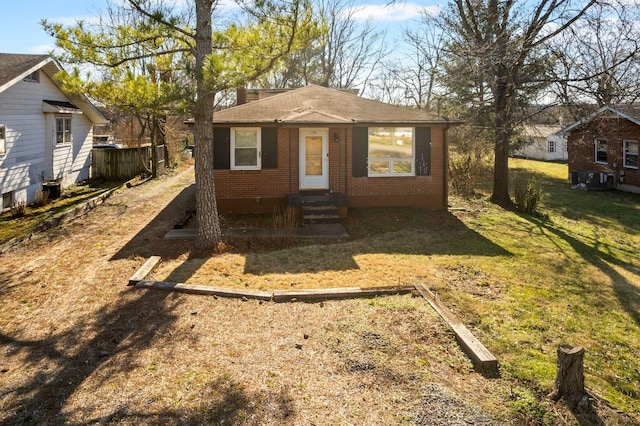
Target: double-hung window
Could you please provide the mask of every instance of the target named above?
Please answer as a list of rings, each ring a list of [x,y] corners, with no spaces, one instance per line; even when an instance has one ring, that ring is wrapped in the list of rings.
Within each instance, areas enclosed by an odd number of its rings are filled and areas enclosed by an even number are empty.
[[[414,135],[413,128],[397,127],[370,127],[368,130],[368,176],[413,176],[415,173],[414,166],[415,162],[414,151]]]
[[[0,155],[2,155],[6,154],[6,129],[4,125],[0,125]]]
[[[261,167],[261,133],[260,128],[232,128],[230,137],[231,141],[231,169],[240,170],[259,170]]]
[[[56,144],[60,144],[71,143],[71,118],[56,118]]]
[[[551,153],[555,153],[556,151],[556,142],[553,140],[549,140],[548,143],[548,152]]]
[[[608,145],[606,139],[595,139],[595,163],[602,164],[608,164]]]
[[[638,169],[639,167],[638,159],[639,151],[639,141],[635,140],[623,140],[623,160],[624,167]]]

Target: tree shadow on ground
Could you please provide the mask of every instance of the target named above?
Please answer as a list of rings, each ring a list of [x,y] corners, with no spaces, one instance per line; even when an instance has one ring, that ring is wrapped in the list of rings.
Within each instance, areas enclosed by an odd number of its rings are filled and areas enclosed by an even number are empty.
[[[82,413],[69,412],[65,408],[66,404],[83,383],[99,370],[117,369],[116,374],[134,368],[145,368],[136,365],[137,355],[157,342],[158,336],[166,335],[178,317],[172,313],[179,303],[170,293],[145,291],[123,303],[115,302],[97,312],[93,321],[88,321],[83,330],[79,330],[80,326],[36,340],[21,340],[0,333],[0,345],[7,358],[19,359],[25,371],[37,371],[28,382],[17,388],[8,390],[2,397],[9,396],[12,404],[3,406],[6,415],[3,425],[29,424],[78,424],[111,423],[122,421],[138,423],[166,424],[170,423],[195,424],[233,424],[240,414],[256,419],[260,416],[269,414],[259,405],[266,400],[270,401],[277,415],[288,416],[294,414],[288,395],[271,395],[251,394],[240,384],[224,377],[214,379],[207,383],[202,396],[207,403],[195,409],[169,409],[160,412],[146,411],[138,406],[114,406],[110,413],[99,418],[84,419],[79,423],[68,422],[67,416],[82,417]],[[177,359],[179,354],[174,354],[171,345],[163,345],[168,349],[167,359]],[[100,387],[108,386],[109,375],[105,373],[102,381],[93,380]],[[82,338],[88,334],[94,336],[90,341]]]
[[[277,263],[272,260],[273,252],[265,251],[246,252],[245,273],[256,275],[274,273],[312,273],[330,270],[335,271],[344,271],[360,269],[355,256],[369,254],[390,254],[423,256],[436,255],[469,256],[511,256],[508,251],[468,227],[453,214],[442,212],[427,212],[415,210],[414,214],[419,215],[419,219],[412,219],[393,227],[379,230],[373,229],[367,235],[362,235],[363,231],[359,231],[361,235],[352,241],[332,244],[309,244],[285,249],[287,261]],[[375,228],[375,221],[371,221],[371,226]]]
[[[162,259],[175,259],[189,252],[193,247],[193,240],[167,240],[164,238],[167,232],[172,229],[181,216],[188,210],[192,210],[195,202],[195,184],[193,184],[184,189],[151,221],[118,251],[110,260],[114,260],[125,259],[134,256],[139,256],[147,258],[153,255],[162,255]]]
[[[614,292],[622,307],[636,324],[640,326],[640,289],[631,283],[609,264],[615,265],[635,274],[640,272],[636,267],[620,260],[611,255],[600,250],[597,244],[592,247],[543,220],[526,215],[520,215],[541,229],[549,232],[565,241],[586,261],[608,276],[611,281]],[[601,425],[605,424],[591,403],[585,406],[569,407],[572,413],[580,425]],[[615,387],[614,383],[610,384]]]
[[[526,215],[521,216],[540,228],[553,234],[565,241],[586,261],[608,276],[612,283],[614,291],[621,305],[634,321],[640,326],[640,289],[630,282],[609,264],[612,264],[624,269],[631,273],[638,275],[640,274],[640,270],[635,266],[622,261],[615,257],[599,249],[597,241],[594,241],[595,247],[590,247],[581,241],[543,220]]]

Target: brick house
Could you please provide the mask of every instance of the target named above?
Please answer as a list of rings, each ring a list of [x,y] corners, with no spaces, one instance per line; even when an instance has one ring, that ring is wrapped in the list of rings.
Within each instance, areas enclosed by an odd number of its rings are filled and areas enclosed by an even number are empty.
[[[621,190],[640,193],[640,173],[638,160],[640,139],[640,109],[630,106],[618,107],[604,106],[588,117],[569,126],[564,130],[568,135],[568,165],[572,183],[595,188],[615,188]]]
[[[268,212],[286,205],[302,207],[306,198],[323,198],[336,207],[341,217],[347,216],[347,207],[396,206],[442,209],[447,207],[447,131],[450,126],[459,123],[431,113],[383,103],[359,97],[352,92],[312,85],[292,90],[266,91],[265,96],[214,114],[214,168],[218,206],[221,212]],[[249,98],[243,90],[238,101]]]

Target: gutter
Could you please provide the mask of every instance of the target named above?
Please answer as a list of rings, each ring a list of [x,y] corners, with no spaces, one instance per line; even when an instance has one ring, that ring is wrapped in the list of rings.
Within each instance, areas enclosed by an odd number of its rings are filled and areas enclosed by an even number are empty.
[[[448,118],[444,117],[447,124],[443,129],[443,208],[446,209],[448,208],[448,146],[447,135],[451,125]]]

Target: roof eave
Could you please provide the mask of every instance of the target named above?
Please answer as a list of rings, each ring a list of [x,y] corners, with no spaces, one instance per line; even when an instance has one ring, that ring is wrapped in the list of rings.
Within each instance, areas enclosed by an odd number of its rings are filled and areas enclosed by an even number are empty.
[[[353,126],[357,125],[362,126],[382,126],[386,125],[407,126],[447,125],[448,126],[465,124],[463,121],[455,120],[418,121],[397,121],[389,120],[381,121],[373,120],[359,121],[355,120],[351,121],[322,122],[314,121],[286,121],[277,119],[272,121],[240,120],[214,120],[212,124],[217,126],[224,125],[263,125],[268,126],[276,125],[291,126],[302,125],[325,126]]]
[[[27,70],[19,74],[15,77],[4,84],[4,85],[0,86],[0,94],[4,91],[15,84],[21,81],[26,77],[31,74],[35,71],[40,69],[44,67],[50,62],[55,62],[53,58],[47,57],[40,62],[33,66]]]

